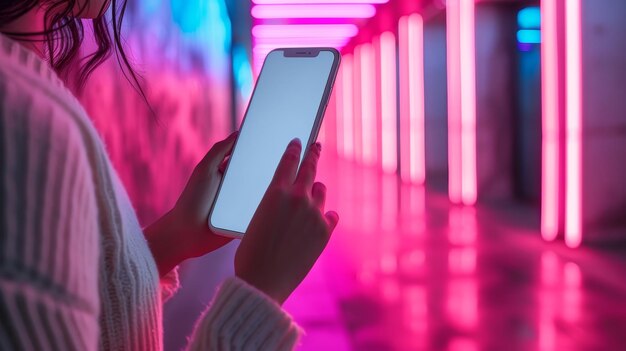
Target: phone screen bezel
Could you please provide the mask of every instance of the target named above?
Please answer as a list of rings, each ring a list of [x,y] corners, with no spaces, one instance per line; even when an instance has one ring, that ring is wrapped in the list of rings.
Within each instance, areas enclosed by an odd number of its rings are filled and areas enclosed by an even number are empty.
[[[314,57],[318,56],[320,52],[327,51],[333,53],[333,61],[321,100],[318,109],[313,126],[308,139],[305,145],[305,157],[309,147],[317,138],[334,84],[337,74],[341,59],[341,56],[338,50],[328,47],[314,47],[310,48],[278,48],[271,51],[267,56],[260,73],[249,101],[251,102],[254,97],[259,81],[263,79],[264,67],[272,52],[282,51],[284,57],[292,57],[297,58]],[[227,176],[230,162],[228,162],[224,171],[224,175],[220,183],[211,207],[207,221],[210,229],[215,233],[226,237],[239,238],[243,237],[244,233],[239,232],[224,228],[217,227],[212,224],[212,219],[214,210],[221,187],[224,180]],[[240,129],[244,126],[250,105],[250,102],[247,107],[241,124]],[[238,135],[233,148],[233,153],[236,148],[239,139]]]

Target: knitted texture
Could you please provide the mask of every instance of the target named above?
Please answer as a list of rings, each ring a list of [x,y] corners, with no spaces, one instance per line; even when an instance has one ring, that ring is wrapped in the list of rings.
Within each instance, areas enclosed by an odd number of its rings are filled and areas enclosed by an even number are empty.
[[[48,65],[33,53],[0,34],[0,350],[162,350],[162,300],[172,295],[178,287],[176,270],[165,276],[160,284],[156,266],[128,196],[111,163],[100,138],[83,108]],[[299,334],[290,317],[268,298],[233,277],[218,292],[210,309],[198,323],[193,340],[194,345],[219,345],[220,350],[240,349],[249,344],[269,349],[293,348]]]

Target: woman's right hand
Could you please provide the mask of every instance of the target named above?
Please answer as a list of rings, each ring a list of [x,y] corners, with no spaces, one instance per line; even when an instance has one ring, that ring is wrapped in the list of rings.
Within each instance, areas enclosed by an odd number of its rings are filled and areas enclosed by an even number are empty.
[[[326,188],[322,183],[314,182],[321,149],[320,143],[313,144],[306,155],[299,170],[298,166],[302,147],[299,140],[294,139],[288,146],[278,166],[274,176],[261,202],[254,215],[235,256],[235,272],[237,276],[268,295],[281,305],[308,273],[328,242],[339,218],[334,211],[324,212]]]

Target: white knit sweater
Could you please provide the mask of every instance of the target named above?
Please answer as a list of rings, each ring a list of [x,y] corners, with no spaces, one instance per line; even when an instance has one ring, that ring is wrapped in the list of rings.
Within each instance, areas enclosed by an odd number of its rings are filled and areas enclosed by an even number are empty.
[[[162,300],[178,288],[174,271],[160,283],[155,263],[126,192],[114,170],[96,130],[80,104],[67,89],[48,64],[13,40],[0,34],[0,350],[162,350]],[[233,277],[223,283],[211,304],[196,325],[189,348],[193,350],[292,349],[299,336],[299,329],[282,309],[259,291]]]

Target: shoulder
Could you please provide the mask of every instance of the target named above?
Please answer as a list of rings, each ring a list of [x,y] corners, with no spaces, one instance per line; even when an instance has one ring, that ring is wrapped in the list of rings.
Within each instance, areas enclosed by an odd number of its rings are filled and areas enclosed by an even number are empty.
[[[0,131],[4,146],[9,153],[22,153],[27,148],[45,149],[53,153],[66,153],[70,149],[77,151],[85,150],[86,133],[80,121],[84,110],[47,64],[31,53],[26,53],[27,49],[19,49],[25,53],[21,54],[8,55],[6,51],[0,55]]]

